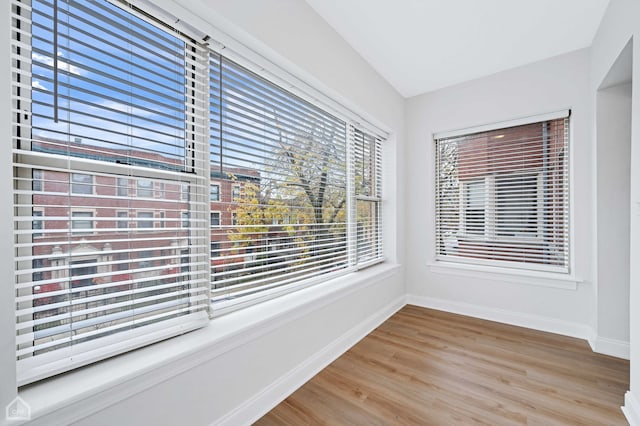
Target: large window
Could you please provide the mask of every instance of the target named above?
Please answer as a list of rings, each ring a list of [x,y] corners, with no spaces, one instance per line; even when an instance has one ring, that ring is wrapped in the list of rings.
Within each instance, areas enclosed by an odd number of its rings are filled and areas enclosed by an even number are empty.
[[[22,384],[198,327],[208,321],[209,288],[208,271],[197,271],[195,257],[208,254],[208,221],[192,221],[187,228],[175,219],[168,228],[156,231],[153,227],[154,213],[164,211],[178,219],[181,211],[193,209],[193,203],[181,199],[181,188],[186,185],[189,200],[199,193],[206,197],[209,185],[198,178],[203,172],[194,168],[193,151],[204,151],[204,144],[197,145],[192,121],[197,109],[205,110],[202,98],[206,84],[196,82],[191,66],[207,54],[205,50],[183,35],[118,2],[78,0],[14,0],[14,37],[20,38],[11,61],[15,75],[13,109],[21,112],[14,117],[15,228],[17,364],[18,382]],[[127,217],[138,218],[137,225],[148,232],[137,233],[125,231]],[[162,182],[167,186],[164,195],[153,199],[153,182]],[[164,278],[170,265],[183,265],[170,281]]]
[[[569,167],[568,162],[569,128],[568,115],[560,112],[559,116],[521,125],[467,133],[463,132],[436,136],[436,251],[438,260],[560,272],[569,272]]]
[[[382,250],[381,135],[295,95],[206,47],[207,36],[184,34],[120,0],[13,0],[15,48],[12,60],[14,75],[14,146],[16,300],[18,382],[23,384],[199,327],[213,316],[384,260]]]
[[[211,229],[211,241],[221,242],[216,268],[212,269],[212,296],[214,313],[259,293],[271,292],[286,285],[349,269],[356,261],[349,258],[349,240],[358,237],[349,233],[348,221],[355,221],[348,209],[356,200],[348,198],[347,152],[351,149],[347,134],[348,124],[343,120],[267,81],[234,62],[218,56],[211,59],[210,72],[212,84],[211,93],[220,93],[220,98],[212,99],[210,110],[211,120],[210,146],[211,174],[222,178],[221,188],[230,188],[231,196],[221,198],[230,201],[223,209],[231,211],[231,222],[222,220],[222,226]]]

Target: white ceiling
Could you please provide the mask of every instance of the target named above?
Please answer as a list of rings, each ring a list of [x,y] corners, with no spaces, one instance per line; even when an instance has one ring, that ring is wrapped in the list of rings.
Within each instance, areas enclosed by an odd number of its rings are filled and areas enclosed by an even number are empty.
[[[404,96],[408,97],[484,76],[589,46],[610,0],[306,0],[334,29]]]

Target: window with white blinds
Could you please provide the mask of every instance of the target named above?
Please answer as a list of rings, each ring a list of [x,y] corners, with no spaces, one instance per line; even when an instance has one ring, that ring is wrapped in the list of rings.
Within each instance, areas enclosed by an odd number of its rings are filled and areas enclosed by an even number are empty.
[[[382,185],[381,167],[382,157],[382,139],[355,126],[350,126],[351,139],[353,143],[353,148],[351,152],[355,195],[356,255],[356,261],[360,265],[379,260],[382,256],[382,216],[381,211],[382,205],[381,201]]]
[[[205,64],[207,51],[184,35],[158,23],[132,9],[105,1],[69,0],[13,0],[13,46],[14,176],[17,361],[18,383],[23,384],[195,328],[208,322],[209,291],[207,234],[209,219],[207,213],[209,184],[196,152],[204,152],[201,129],[206,118],[206,81],[196,74],[199,64]],[[188,222],[181,219],[184,212],[194,212]]]
[[[221,211],[220,226],[212,225],[210,242],[216,243],[211,266],[212,296],[214,313],[226,304],[233,304],[253,294],[350,267],[348,255],[347,214],[348,197],[347,182],[347,125],[344,121],[303,100],[224,57],[216,57],[211,60],[211,130],[210,145],[212,178],[220,182],[222,198],[210,208]]]
[[[157,21],[151,15],[119,0],[12,0],[13,140],[15,231],[17,362],[20,385],[194,329],[206,323],[211,314],[222,314],[257,301],[382,261],[381,149],[384,137],[291,93],[211,49],[203,35],[195,37]]]
[[[436,257],[440,260],[555,272],[569,272],[569,117],[567,111],[539,121],[488,130],[454,133],[435,137],[436,157]]]

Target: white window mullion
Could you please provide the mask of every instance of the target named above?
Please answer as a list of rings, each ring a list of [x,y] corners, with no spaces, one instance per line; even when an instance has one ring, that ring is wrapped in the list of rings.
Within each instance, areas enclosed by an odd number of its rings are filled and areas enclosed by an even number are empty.
[[[485,186],[485,238],[489,240],[496,238],[497,209],[496,202],[496,184],[494,175],[491,175],[484,178]]]
[[[355,161],[354,157],[355,153],[355,141],[354,126],[350,124],[347,136],[347,141],[346,150],[347,154],[346,159],[347,183],[346,194],[347,206],[346,204],[347,218],[347,229],[348,261],[349,265],[356,265],[358,256],[357,249],[358,240],[357,231],[357,204],[354,180],[355,178],[354,165]]]
[[[195,48],[197,52],[195,62],[196,70],[194,70],[194,84],[198,87],[194,88],[194,111],[195,131],[193,136],[195,144],[194,158],[198,184],[196,187],[193,201],[198,208],[190,208],[190,213],[196,221],[200,224],[195,231],[199,245],[193,244],[195,261],[200,264],[206,264],[207,268],[197,268],[195,274],[197,278],[207,289],[207,309],[211,315],[210,296],[211,287],[210,282],[210,246],[211,242],[210,223],[210,187],[209,134],[209,98],[210,76],[208,72],[208,65],[210,60],[208,47],[199,45]]]
[[[544,185],[544,172],[540,172],[537,176],[537,229],[536,238],[543,238],[544,230],[544,216],[547,212],[545,206],[547,203],[545,200],[545,196],[547,189]],[[547,252],[553,248],[551,247],[546,248]]]

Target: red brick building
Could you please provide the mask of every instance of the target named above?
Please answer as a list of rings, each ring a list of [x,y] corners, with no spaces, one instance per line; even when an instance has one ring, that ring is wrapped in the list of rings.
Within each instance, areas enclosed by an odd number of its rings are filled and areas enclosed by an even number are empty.
[[[87,287],[96,295],[120,291],[127,286],[158,286],[183,278],[183,271],[188,268],[189,239],[194,227],[189,211],[192,194],[188,180],[134,177],[101,172],[71,173],[53,168],[33,169],[31,179],[33,282],[33,292],[43,296],[35,300],[34,305],[50,303],[50,297],[64,296],[68,289]],[[217,258],[221,250],[230,250],[233,244],[224,228],[233,226],[233,212],[237,207],[242,188],[248,181],[260,186],[260,177],[257,171],[246,169],[226,168],[211,172],[210,200],[211,206],[211,244],[212,266],[225,267],[225,261]],[[159,169],[180,169],[181,164],[171,157],[147,152],[95,147],[77,142],[60,144],[55,141],[38,141],[33,143],[33,151],[78,157]]]
[[[566,219],[563,212],[563,199],[569,195],[564,176],[569,163],[565,155],[565,120],[553,120],[474,134],[455,138],[456,150],[457,171],[459,212],[449,212],[449,217],[455,216],[458,229],[456,233],[455,254],[464,257],[504,261],[515,261],[531,263],[553,263],[555,259],[565,256]],[[458,209],[454,205],[450,210]]]

